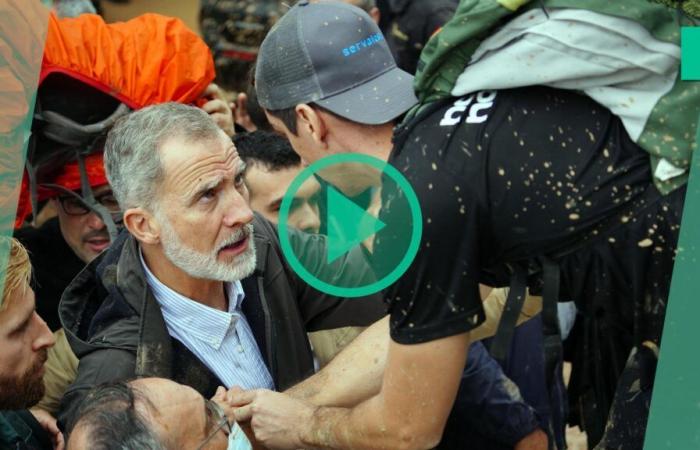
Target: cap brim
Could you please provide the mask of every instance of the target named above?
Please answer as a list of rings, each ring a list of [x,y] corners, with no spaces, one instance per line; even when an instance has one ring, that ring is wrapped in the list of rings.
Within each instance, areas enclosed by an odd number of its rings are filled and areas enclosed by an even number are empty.
[[[413,76],[396,67],[367,82],[336,95],[314,102],[340,116],[348,119],[354,122],[373,125],[387,123],[397,118],[418,102],[413,89]]]

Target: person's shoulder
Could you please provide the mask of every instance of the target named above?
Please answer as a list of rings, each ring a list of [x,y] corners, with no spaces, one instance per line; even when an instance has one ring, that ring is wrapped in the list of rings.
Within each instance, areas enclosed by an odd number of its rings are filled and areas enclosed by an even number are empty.
[[[403,122],[397,129],[397,134],[407,130],[419,129],[436,125],[442,129],[462,125],[479,125],[487,122],[494,108],[510,101],[512,93],[507,90],[500,91],[492,90],[483,90],[460,96],[453,96],[429,103],[421,106],[418,113]]]
[[[80,260],[66,242],[60,230],[58,219],[53,217],[38,228],[28,226],[15,231],[14,235],[27,249],[35,271],[39,274],[46,269],[45,276],[54,277],[59,273],[71,272],[73,276],[83,268],[85,263]],[[60,269],[56,269],[57,263],[60,263]]]
[[[28,248],[38,245],[43,245],[53,243],[58,239],[62,240],[62,237],[57,217],[49,219],[39,227],[25,226],[15,231],[14,236]]]
[[[402,123],[396,130],[394,138],[394,157],[407,156],[418,152],[422,157],[431,152],[442,158],[445,153],[457,149],[461,157],[465,156],[470,159],[478,157],[479,153],[472,151],[472,147],[476,148],[478,141],[486,138],[483,131],[488,124],[496,109],[496,105],[500,92],[494,91],[482,91],[459,97],[451,97],[424,106],[416,115]]]

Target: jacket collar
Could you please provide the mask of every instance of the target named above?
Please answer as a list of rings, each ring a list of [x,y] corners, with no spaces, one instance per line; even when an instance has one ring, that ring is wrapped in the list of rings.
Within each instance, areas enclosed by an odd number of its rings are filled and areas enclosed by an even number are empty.
[[[145,273],[140,263],[138,241],[124,230],[109,249],[89,264],[71,283],[62,296],[60,308],[60,317],[72,347],[78,357],[105,347],[120,348],[127,350],[136,350],[136,376],[154,376],[173,379],[173,345],[159,306],[147,285]],[[265,273],[271,242],[263,233],[254,232],[256,254],[256,267],[253,274],[242,281],[243,286],[257,284],[257,280]],[[107,323],[130,321],[129,329],[119,330],[123,338],[117,342],[105,342],[98,338],[100,332]],[[260,293],[257,288],[249,293],[246,287],[247,297],[244,313],[263,317]],[[261,321],[253,331],[259,345],[265,349],[265,324]]]

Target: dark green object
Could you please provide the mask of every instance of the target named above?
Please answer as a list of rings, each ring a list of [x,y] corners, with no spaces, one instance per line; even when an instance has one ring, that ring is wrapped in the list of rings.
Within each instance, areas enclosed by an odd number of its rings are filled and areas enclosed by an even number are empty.
[[[669,7],[662,3],[643,0],[589,0],[585,2],[578,0],[462,0],[453,18],[427,44],[421,55],[415,82],[416,93],[421,103],[416,110],[434,101],[449,97],[458,76],[462,73],[481,42],[496,30],[498,26],[525,11],[536,8],[554,9],[561,8],[582,9],[635,21],[648,30],[653,37],[660,41],[680,45],[681,26],[694,25],[697,19],[688,14],[699,9],[697,1],[689,2],[669,2],[675,6]],[[696,134],[697,124],[695,119],[700,113],[700,84],[680,80],[680,72],[676,83],[670,91],[662,97],[652,111],[637,143],[651,155],[652,173],[663,158],[679,168],[688,169],[694,148],[692,137]],[[687,183],[687,172],[665,181],[654,177],[655,184],[660,191],[666,194]]]

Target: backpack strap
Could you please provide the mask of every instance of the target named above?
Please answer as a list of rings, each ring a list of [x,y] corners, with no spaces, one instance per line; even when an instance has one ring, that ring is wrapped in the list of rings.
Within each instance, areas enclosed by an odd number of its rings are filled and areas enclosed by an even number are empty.
[[[516,325],[522,309],[526,295],[527,281],[527,268],[522,265],[511,266],[511,275],[510,286],[505,305],[496,333],[493,339],[489,350],[493,358],[504,368],[508,356]]]

